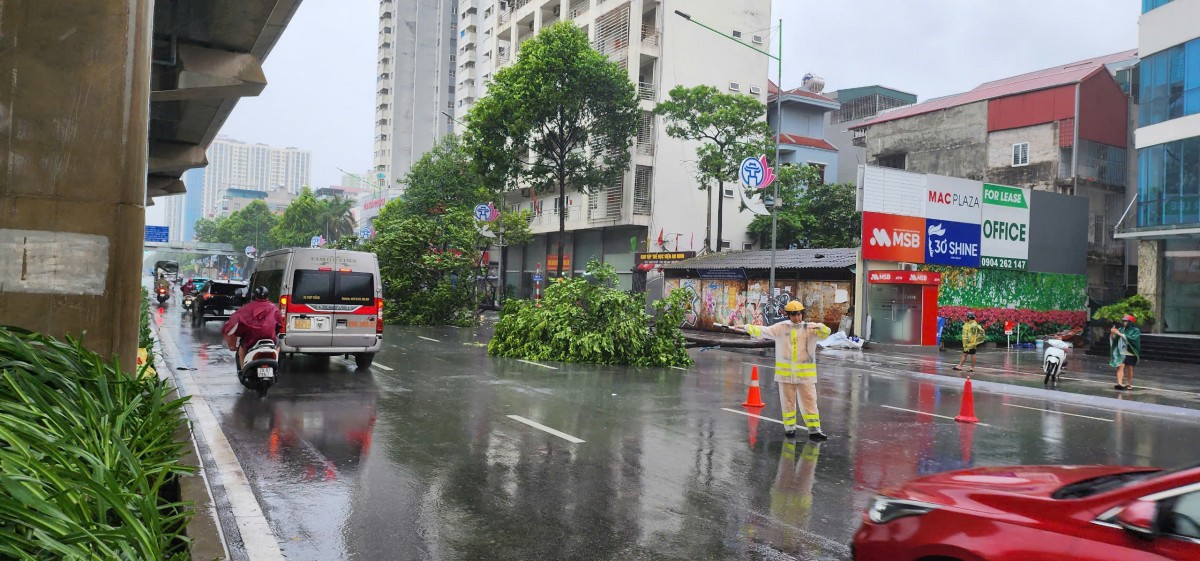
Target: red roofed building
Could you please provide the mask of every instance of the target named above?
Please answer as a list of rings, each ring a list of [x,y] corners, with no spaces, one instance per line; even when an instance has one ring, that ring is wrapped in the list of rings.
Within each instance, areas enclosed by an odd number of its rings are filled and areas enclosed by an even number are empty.
[[[1082,196],[1089,198],[1089,293],[1098,300],[1123,292],[1124,244],[1112,239],[1111,231],[1124,209],[1130,127],[1130,99],[1113,75],[1116,70],[1136,64],[1136,51],[1131,50],[988,82],[966,92],[889,110],[850,127],[856,145],[865,147],[869,164]]]
[[[837,110],[841,107],[837,101],[805,88],[800,88],[784,91],[780,100],[780,89],[772,82],[768,82],[768,121],[773,131],[779,134],[781,162],[786,163],[815,165],[821,169],[825,183],[835,183],[852,179],[838,176],[838,148],[827,140],[826,114]],[[778,107],[782,108],[782,129],[777,112]]]

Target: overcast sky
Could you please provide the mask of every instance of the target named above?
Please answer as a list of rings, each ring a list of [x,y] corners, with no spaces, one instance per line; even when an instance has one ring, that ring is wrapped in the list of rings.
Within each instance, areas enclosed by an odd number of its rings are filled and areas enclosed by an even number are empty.
[[[825,90],[879,84],[915,93],[920,100],[966,91],[983,82],[1136,47],[1140,0],[773,0],[772,26],[782,17],[784,26],[784,86],[796,87],[808,71],[826,79]],[[269,85],[260,97],[240,100],[221,133],[243,141],[302,148],[312,152],[312,185],[317,188],[340,183],[342,169],[360,174],[372,165],[378,10],[378,0],[305,0],[264,65]],[[162,224],[161,203],[148,211],[147,224]],[[668,8],[686,5],[687,0],[667,0]]]

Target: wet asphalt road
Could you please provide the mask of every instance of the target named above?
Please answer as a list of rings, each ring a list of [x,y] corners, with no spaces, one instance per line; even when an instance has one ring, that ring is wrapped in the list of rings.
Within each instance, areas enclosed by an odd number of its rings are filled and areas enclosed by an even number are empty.
[[[847,559],[849,542],[869,498],[878,489],[925,474],[970,466],[1044,463],[1177,465],[1198,460],[1192,439],[1200,420],[1166,418],[976,392],[977,415],[990,426],[963,425],[919,411],[952,417],[958,413],[960,388],[907,378],[904,371],[930,371],[939,358],[834,352],[822,356],[819,394],[822,422],[831,440],[821,445],[784,439],[780,424],[737,413],[744,410],[775,420],[781,415],[769,368],[761,368],[765,410],[742,409],[751,364],[770,365],[770,358],[722,351],[691,351],[698,364],[687,370],[528,363],[486,356],[487,329],[387,327],[385,348],[370,371],[356,371],[350,362],[296,358],[264,400],[243,389],[234,378],[232,353],[222,348],[218,321],[197,329],[182,321],[177,307],[156,316],[162,330],[175,339],[196,383],[223,427],[288,560],[542,559]],[[572,442],[509,417],[528,419],[584,442]]]

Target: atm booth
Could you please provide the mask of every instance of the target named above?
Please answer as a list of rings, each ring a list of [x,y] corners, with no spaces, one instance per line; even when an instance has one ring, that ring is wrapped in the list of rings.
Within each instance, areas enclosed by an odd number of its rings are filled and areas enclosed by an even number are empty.
[[[934,272],[903,270],[869,271],[866,291],[869,332],[868,337],[873,341],[892,344],[933,346],[937,345],[938,303],[939,289],[942,279],[940,273]]]

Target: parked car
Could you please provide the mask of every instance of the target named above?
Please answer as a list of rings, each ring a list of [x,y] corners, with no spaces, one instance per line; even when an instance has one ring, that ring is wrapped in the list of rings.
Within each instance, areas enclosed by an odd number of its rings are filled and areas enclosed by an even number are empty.
[[[222,320],[227,319],[239,308],[245,303],[247,291],[247,283],[210,280],[200,292],[200,297],[194,303],[195,309],[192,315],[192,322],[194,326],[200,326],[211,320]]]
[[[854,560],[918,561],[1059,560],[1091,561],[1112,560],[1135,561],[1200,559],[1200,464],[1172,470],[1141,467],[1083,466],[1022,466],[994,467],[948,472],[914,480],[899,488],[886,490],[872,500],[852,544]]]

